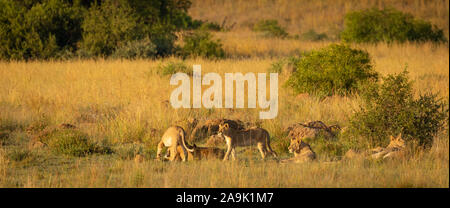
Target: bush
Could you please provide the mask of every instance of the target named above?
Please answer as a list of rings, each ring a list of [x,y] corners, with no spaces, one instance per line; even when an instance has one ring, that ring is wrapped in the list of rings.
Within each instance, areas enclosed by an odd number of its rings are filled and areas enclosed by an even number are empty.
[[[217,31],[221,31],[225,29],[220,25],[216,23],[212,22],[205,22],[199,27],[204,30]]]
[[[150,56],[165,56],[176,52],[174,43],[176,39],[175,32],[179,30],[191,27],[199,27],[202,22],[193,20],[186,13],[191,4],[189,0],[143,0],[139,1],[131,0],[90,1],[68,1],[52,0],[24,1],[0,0],[0,59],[11,60],[9,59],[27,60],[31,59],[70,58],[78,56],[85,58],[101,56],[106,57],[114,54],[120,57],[135,57],[141,54],[145,57]],[[149,40],[155,48],[149,44],[143,47],[141,40]],[[141,52],[131,52],[137,49]]]
[[[60,52],[66,50],[76,50],[76,44],[81,38],[82,7],[72,6],[64,1],[50,0],[35,2],[27,4],[16,1],[4,0],[0,0],[0,59],[28,60],[31,59],[47,59],[57,57]]]
[[[447,41],[442,30],[428,22],[416,19],[410,14],[405,13],[392,9],[387,9],[379,10],[374,8],[360,11],[356,11],[346,14],[344,22],[344,29],[340,36],[344,41],[351,42],[355,42],[359,43],[364,42],[375,43],[383,41],[388,43],[395,42],[416,41],[423,42],[421,41],[443,42]]]
[[[316,51],[304,54],[302,58],[296,63],[296,70],[289,78],[286,83],[287,86],[292,87],[295,93],[307,93],[320,96],[329,96],[334,94],[345,95],[350,93],[357,92],[361,83],[377,80],[378,74],[372,69],[371,60],[367,52],[348,47],[350,46],[333,44],[329,46]]]
[[[341,142],[336,138],[330,138],[323,136],[319,136],[315,138],[305,138],[304,141],[310,145],[314,152],[318,155],[322,155],[327,157],[328,158],[333,158],[341,156],[345,154],[345,149],[346,149],[343,143]]]
[[[220,40],[211,40],[212,36],[208,31],[198,30],[186,36],[184,40],[184,44],[182,47],[180,52],[183,57],[201,57],[215,59],[223,58],[226,55],[222,47]]]
[[[295,72],[296,70],[295,68],[297,64],[300,60],[301,59],[300,57],[292,56],[290,57],[281,59],[271,64],[271,67],[267,70],[269,74],[270,73],[281,73],[287,69],[288,68],[292,71],[290,72]]]
[[[307,32],[302,34],[301,37],[302,40],[309,41],[322,41],[328,39],[328,36],[324,33],[318,33],[312,29]]]
[[[23,161],[32,160],[34,159],[34,155],[30,150],[26,149],[14,149],[8,153],[8,159],[9,159],[13,161],[19,162]]]
[[[43,138],[41,138],[42,142],[48,145],[53,151],[57,153],[71,156],[75,156],[79,157],[94,153],[106,153],[110,152],[109,148],[103,148],[93,143],[89,140],[88,135],[84,133],[77,130],[71,129],[60,129],[62,130],[53,131],[51,132]]]
[[[276,20],[262,20],[258,22],[253,26],[253,31],[262,33],[265,37],[271,37],[284,38],[288,37],[288,33],[285,30],[285,29],[278,25],[278,21]]]
[[[448,106],[443,103],[433,94],[429,94],[421,95],[418,99],[414,99],[411,82],[407,79],[407,70],[397,75],[390,75],[384,78],[382,84],[374,83],[367,85],[362,94],[363,104],[360,110],[355,113],[351,119],[351,131],[357,136],[367,139],[359,142],[372,146],[385,146],[389,141],[388,137],[397,135],[401,133],[403,138],[421,146],[426,147],[431,146],[434,136],[443,126],[446,119],[448,120]]]
[[[139,58],[151,58],[156,56],[157,52],[156,47],[152,42],[147,39],[141,39],[143,40],[130,41],[117,48],[112,56],[114,58],[134,59]]]
[[[191,75],[193,74],[193,70],[185,64],[182,62],[169,62],[166,64],[160,64],[157,68],[157,73],[162,76],[171,75],[180,72],[185,73],[189,75]]]
[[[133,13],[133,9],[125,1],[106,1],[100,5],[95,5],[90,8],[82,25],[83,33],[83,40],[81,43],[81,49],[90,56],[108,56],[112,54],[117,46],[134,40],[139,38],[138,25],[138,17]]]

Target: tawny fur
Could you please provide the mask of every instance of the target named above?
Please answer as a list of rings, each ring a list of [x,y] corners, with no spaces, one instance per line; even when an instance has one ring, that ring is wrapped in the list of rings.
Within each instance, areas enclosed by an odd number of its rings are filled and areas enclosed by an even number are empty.
[[[257,127],[250,128],[245,130],[238,130],[230,127],[228,123],[219,125],[219,135],[225,139],[227,148],[223,161],[228,160],[230,153],[234,161],[236,158],[236,152],[235,148],[239,146],[251,146],[256,145],[261,154],[261,158],[265,159],[268,152],[269,153],[276,158],[277,154],[273,151],[270,145],[270,137],[268,132],[264,129]]]
[[[288,148],[289,152],[294,154],[293,158],[286,159],[281,161],[283,163],[300,163],[305,162],[312,161],[316,159],[316,155],[315,153],[307,143],[303,142],[303,140],[299,138],[292,138],[291,141],[290,145]]]
[[[161,155],[163,148],[167,147],[168,151],[167,155],[170,155],[168,159],[171,161],[174,161],[178,153],[179,153],[182,161],[186,161],[187,157],[187,152],[193,152],[193,150],[192,149],[187,147],[185,140],[185,136],[186,134],[183,128],[179,126],[171,126],[173,127],[169,127],[163,135],[162,138],[157,147],[157,160],[161,159]]]
[[[389,145],[385,148],[377,148],[377,152],[376,152],[370,156],[375,159],[384,158],[382,159],[397,157],[403,154],[406,147],[406,143],[404,139],[402,137],[400,133],[397,137],[390,136],[390,141]]]
[[[217,159],[221,159],[224,157],[225,151],[222,149],[214,147],[198,147],[194,145],[195,146],[191,149],[195,150],[192,152],[186,152],[188,153],[187,158],[188,161],[197,160],[204,160]],[[181,146],[178,146],[178,154],[175,159],[175,160],[179,160],[180,158]]]

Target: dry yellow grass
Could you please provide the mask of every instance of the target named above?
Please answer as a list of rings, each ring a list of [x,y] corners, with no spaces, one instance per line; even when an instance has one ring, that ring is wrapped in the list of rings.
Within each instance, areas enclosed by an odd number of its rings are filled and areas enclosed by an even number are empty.
[[[75,60],[64,62],[0,62],[0,114],[3,122],[14,122],[25,127],[44,121],[50,124],[74,123],[91,135],[95,141],[104,139],[119,146],[128,142],[144,144],[146,148],[154,149],[159,138],[149,134],[148,129],[153,128],[162,131],[174,122],[188,117],[240,119],[246,121],[258,121],[258,110],[232,110],[218,109],[211,111],[204,109],[185,109],[175,110],[160,103],[168,99],[173,86],[169,86],[169,78],[156,75],[155,70],[158,64],[169,60],[150,61],[146,60],[127,61],[113,60]],[[448,140],[442,135],[432,152],[406,161],[392,161],[379,164],[365,161],[357,161],[334,164],[318,163],[282,166],[273,162],[243,161],[237,163],[199,162],[184,164],[161,164],[148,159],[143,164],[136,164],[131,160],[125,160],[109,155],[75,159],[64,159],[53,164],[55,157],[42,152],[33,153],[37,159],[26,162],[9,161],[3,146],[0,161],[0,186],[41,187],[243,187],[448,187],[449,170],[448,163]],[[438,92],[447,100],[449,91],[448,48],[444,46],[434,47],[427,44],[409,44],[388,46],[380,44],[376,46],[356,46],[367,50],[373,56],[375,69],[383,74],[400,72],[407,65],[416,90]],[[296,97],[280,86],[280,109],[276,119],[263,121],[262,125],[273,135],[280,135],[282,128],[289,124],[311,120],[321,120],[330,124],[346,125],[350,115],[360,102],[358,98],[335,96],[322,101],[312,97]],[[187,60],[186,64],[201,64],[203,72],[265,72],[275,59],[254,57],[247,59],[228,59],[215,62],[201,59]],[[321,47],[321,43],[298,44],[305,50]],[[284,146],[281,138],[272,144],[278,150]],[[280,85],[287,77],[280,75]],[[240,46],[252,45],[251,40]],[[187,169],[181,173],[176,171],[180,168]],[[257,181],[258,177],[264,178],[265,182]],[[20,131],[14,135],[20,139]],[[105,113],[111,117],[102,117]],[[51,171],[43,172],[48,167]],[[245,157],[245,153],[237,156]],[[275,179],[282,176],[282,180]]]
[[[8,139],[0,138],[0,187],[445,187],[449,188],[449,150],[448,129],[439,133],[430,151],[418,152],[407,160],[380,161],[357,160],[334,163],[325,163],[329,158],[319,155],[319,161],[314,163],[281,165],[271,161],[248,160],[247,154],[237,154],[241,161],[235,162],[206,161],[170,164],[153,161],[159,134],[153,134],[149,129],[156,129],[160,134],[169,126],[188,117],[238,119],[251,122],[258,121],[258,109],[180,109],[176,110],[165,103],[174,87],[169,85],[169,77],[160,77],[156,72],[158,64],[179,59],[169,58],[160,60],[89,60],[10,62],[0,62],[0,128],[13,129]],[[185,59],[186,65],[201,64],[203,73],[216,72],[222,75],[227,72],[266,72],[273,62],[282,57],[326,46],[333,42],[307,42],[291,39],[285,40],[262,38],[247,29],[246,24],[265,18],[276,18],[292,33],[301,33],[312,28],[319,32],[329,32],[341,26],[343,14],[352,9],[392,6],[430,21],[444,29],[448,37],[448,1],[332,1],[258,1],[195,1],[190,12],[194,18],[221,22],[226,15],[230,22],[238,21],[238,26],[230,32],[219,32],[214,35],[221,39],[225,50],[233,58],[216,61],[201,59]],[[406,66],[417,93],[436,92],[448,102],[449,86],[449,45],[441,45],[405,43],[401,44],[353,45],[353,47],[367,50],[372,57],[375,70],[383,75],[401,72]],[[279,78],[279,111],[276,119],[263,121],[262,125],[274,138],[272,147],[286,158],[286,139],[280,138],[283,127],[293,123],[320,120],[328,124],[338,124],[345,127],[352,113],[361,104],[358,97],[343,97],[335,96],[320,100],[314,97],[292,95],[291,90],[281,87],[288,75],[282,74]],[[36,149],[28,146],[30,136],[25,133],[25,128],[42,125],[50,125],[70,122],[89,134],[91,139],[100,142],[106,142],[119,149],[133,144],[144,148],[146,157],[143,163],[136,163],[130,158],[122,157],[119,153],[108,155],[94,155],[83,158],[58,156],[45,149]]]
[[[324,32],[334,37],[343,25],[343,18],[346,13],[352,10],[358,10],[375,7],[380,9],[387,8],[395,8],[401,11],[410,13],[415,16],[429,21],[443,29],[447,37],[449,33],[449,0],[379,0],[375,1],[371,0],[320,0],[316,1],[302,0],[253,0],[249,1],[235,0],[194,0],[189,13],[193,18],[216,22],[221,24],[225,18],[228,26],[236,23],[235,29],[240,30],[262,19],[275,19],[291,33],[296,34],[300,34],[312,29],[318,32]]]
[[[15,169],[9,170],[7,176],[0,181],[2,187],[17,186],[18,183],[22,187],[154,187],[239,187],[282,187],[382,187],[403,188],[426,187],[448,187],[449,180],[448,153],[448,141],[438,140],[441,147],[432,150],[424,155],[419,154],[407,160],[393,160],[381,162],[357,159],[349,161],[330,163],[316,162],[301,164],[280,164],[272,162],[251,161],[243,162],[197,161],[182,163],[162,163],[149,160],[142,163],[136,163],[131,160],[109,160],[97,157],[89,160],[81,159],[72,163],[61,163],[57,169],[44,171],[35,166],[25,170]]]

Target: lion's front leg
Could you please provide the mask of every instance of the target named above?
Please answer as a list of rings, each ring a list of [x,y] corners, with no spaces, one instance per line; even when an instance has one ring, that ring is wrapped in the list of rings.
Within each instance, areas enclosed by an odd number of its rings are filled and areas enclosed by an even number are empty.
[[[228,145],[227,150],[227,152],[225,154],[223,161],[224,161],[228,160],[229,154],[230,154],[232,149],[230,145]]]

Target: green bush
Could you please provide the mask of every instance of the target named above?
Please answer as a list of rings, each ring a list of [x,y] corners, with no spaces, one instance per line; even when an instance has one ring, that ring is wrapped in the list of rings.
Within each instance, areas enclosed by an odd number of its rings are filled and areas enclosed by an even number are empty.
[[[288,33],[285,30],[285,29],[278,25],[278,21],[276,20],[262,20],[258,22],[253,26],[253,31],[262,33],[265,37],[271,37],[284,38],[288,37]]]
[[[180,52],[183,57],[203,57],[205,58],[216,59],[222,58],[226,55],[222,47],[220,40],[212,40],[212,36],[209,32],[201,30],[197,30],[191,34],[187,35],[184,40],[184,44],[182,47]]]
[[[174,62],[170,61],[172,62],[168,62],[165,64],[160,64],[157,68],[157,73],[162,76],[171,75],[179,72],[189,74],[187,75],[192,75],[193,73],[193,72],[192,68],[188,67],[185,63],[181,62]]]
[[[81,43],[81,49],[90,56],[108,56],[112,54],[117,46],[140,38],[138,30],[138,18],[134,13],[132,7],[124,1],[107,1],[99,5],[95,5],[90,8],[82,25],[83,33],[83,40]]]
[[[416,19],[410,14],[401,12],[393,9],[387,9],[379,10],[374,8],[360,11],[356,11],[346,14],[344,22],[344,29],[340,36],[344,41],[351,42],[355,42],[359,43],[364,42],[375,43],[384,41],[389,43],[394,42],[416,41],[423,42],[421,41],[443,42],[447,41],[442,30],[428,22]]]
[[[415,100],[412,88],[412,83],[408,80],[406,71],[397,75],[389,75],[383,79],[383,84],[373,83],[366,86],[361,96],[363,100],[363,106],[351,117],[351,132],[357,137],[364,138],[360,143],[365,144],[372,147],[377,146],[385,146],[389,141],[389,136],[394,136],[401,133],[403,138],[421,146],[427,147],[431,146],[434,136],[443,126],[446,119],[448,120],[448,105],[445,104],[433,94],[424,94]]]
[[[324,136],[319,135],[315,138],[305,138],[304,141],[310,145],[313,150],[317,155],[321,155],[325,156],[329,158],[333,158],[341,156],[345,154],[345,149],[346,149],[343,143],[341,142],[336,138],[331,138]]]
[[[330,46],[304,54],[302,58],[296,63],[296,70],[289,78],[286,83],[286,85],[292,88],[295,93],[307,93],[320,96],[329,96],[334,94],[345,95],[350,93],[357,92],[361,83],[377,80],[378,74],[373,70],[368,52],[350,48],[350,46],[333,44]]]
[[[83,9],[76,6],[72,6],[64,1],[50,0],[45,0],[27,4],[18,1],[4,0],[0,0],[0,59],[28,60],[29,59],[47,59],[57,57],[60,52],[65,50],[76,51],[76,44],[81,38],[81,26]]]
[[[328,39],[328,36],[324,33],[318,33],[314,30],[312,29],[307,32],[302,34],[300,38],[303,40],[308,41],[322,41]]]
[[[296,70],[295,68],[297,64],[300,60],[301,59],[300,57],[292,56],[291,57],[285,58],[283,58],[271,64],[270,68],[267,70],[269,74],[270,73],[281,73],[287,68],[285,67],[289,67],[293,68],[294,73]]]
[[[224,30],[224,28],[218,24],[213,22],[204,22],[200,27],[200,29],[214,31],[220,31]]]
[[[188,16],[187,11],[191,4],[189,0],[140,0],[80,1],[40,0],[36,1],[30,0],[24,1],[0,0],[0,59],[8,60],[13,59],[19,60],[61,58],[65,59],[78,56],[83,58],[98,57],[106,57],[112,55],[133,58],[137,57],[165,56],[175,53],[175,32],[192,27],[198,27],[203,23],[195,20]],[[141,45],[148,39],[152,44]]]
[[[52,151],[56,152],[55,153],[79,157],[94,153],[108,153],[110,152],[109,148],[102,147],[90,141],[88,135],[80,131],[73,129],[63,129],[59,130],[53,131],[41,138],[42,142],[48,145]]]
[[[150,40],[146,39],[142,39],[142,40],[131,41],[118,47],[114,52],[112,56],[114,58],[134,59],[139,58],[152,58],[156,56],[157,52],[156,47]]]
[[[27,161],[33,160],[35,156],[29,149],[14,149],[8,153],[8,159],[18,162]]]

